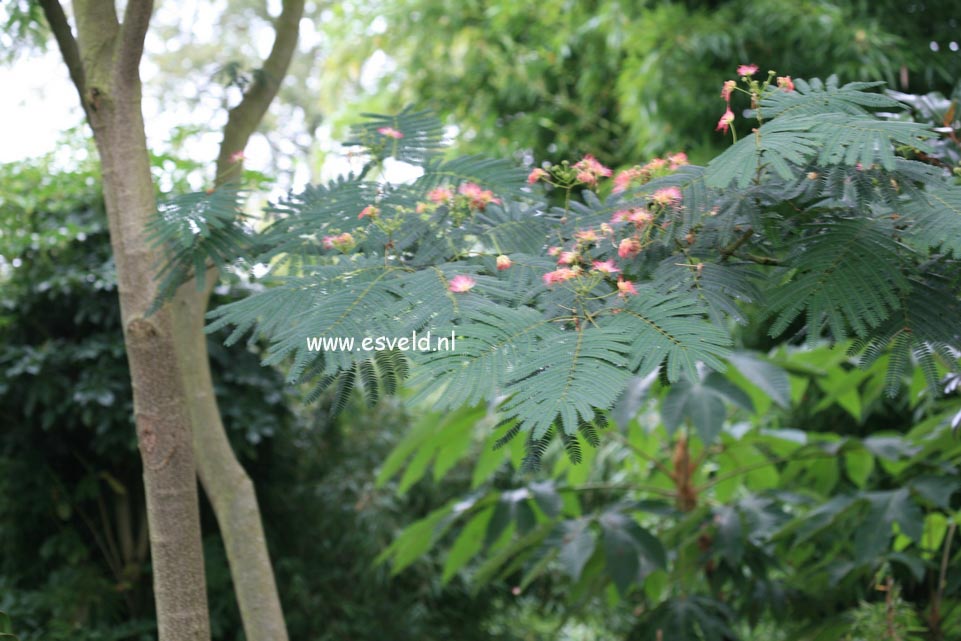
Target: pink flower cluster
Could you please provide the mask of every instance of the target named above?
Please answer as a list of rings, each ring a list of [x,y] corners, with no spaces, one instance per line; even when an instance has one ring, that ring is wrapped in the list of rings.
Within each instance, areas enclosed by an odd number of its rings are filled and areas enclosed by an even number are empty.
[[[459,187],[458,192],[466,197],[471,207],[483,211],[489,203],[500,204],[501,200],[494,197],[492,190],[486,190],[474,183],[468,182],[463,184]]]
[[[465,293],[471,290],[476,284],[475,279],[467,275],[457,275],[450,279],[448,286],[449,291],[456,293]]]
[[[367,205],[358,215],[358,219],[362,219],[368,217],[372,219],[376,219],[379,215],[380,211],[376,206],[372,205]]]
[[[636,166],[619,172],[614,178],[613,193],[619,193],[626,191],[632,184],[644,184],[653,178],[664,174],[669,171],[675,171],[679,168],[688,164],[688,156],[682,152],[669,154],[666,158],[655,158],[642,166]]]
[[[572,280],[591,272],[602,275],[612,276],[623,271],[613,259],[601,260],[589,260],[586,254],[589,246],[605,239],[614,242],[613,228],[605,222],[597,229],[592,228],[577,231],[574,235],[575,243],[572,249],[564,249],[558,246],[549,247],[547,254],[557,258],[558,268],[541,276],[548,287]],[[635,238],[623,239],[618,247],[618,255],[623,259],[634,258],[641,250],[641,242]],[[631,283],[619,276],[618,293],[622,298],[636,293]],[[620,285],[623,281],[627,285]]]
[[[483,211],[488,204],[501,204],[501,200],[495,197],[492,191],[485,189],[473,182],[467,182],[460,185],[457,192],[471,208]],[[428,191],[426,198],[435,205],[453,205],[455,200],[455,194],[449,186],[440,186]],[[418,214],[428,210],[429,206],[422,202],[418,207]]]
[[[348,252],[356,246],[356,241],[350,233],[346,232],[335,236],[323,236],[322,243],[323,248],[328,250],[335,249],[344,253]]]
[[[591,155],[587,154],[579,161],[572,166],[577,172],[576,178],[580,182],[591,186],[595,186],[601,177],[610,177],[612,174],[612,170],[606,167],[599,162]]]
[[[441,204],[449,202],[453,197],[453,192],[448,188],[443,186],[432,189],[427,195],[428,200],[436,204]]]
[[[726,134],[736,117],[730,106],[731,96],[737,85],[737,80],[726,80],[722,86],[721,96],[727,104],[727,108],[719,120],[715,130]],[[746,80],[758,72],[758,66],[754,64],[741,64],[736,71],[737,75],[750,84],[752,97],[756,101],[758,97],[757,90],[758,83]],[[791,92],[796,90],[791,76],[778,76],[776,79],[777,87],[786,92]]]
[[[398,130],[388,126],[377,129],[378,133],[384,136],[394,139],[402,139],[404,136],[404,134]]]
[[[529,174],[527,180],[528,184],[533,184],[545,178],[549,178],[549,173],[545,170],[541,168],[534,168]]]

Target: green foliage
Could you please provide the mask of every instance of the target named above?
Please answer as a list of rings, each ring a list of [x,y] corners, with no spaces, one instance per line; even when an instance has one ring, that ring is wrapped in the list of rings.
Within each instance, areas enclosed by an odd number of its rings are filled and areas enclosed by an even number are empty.
[[[4,612],[0,611],[0,641],[19,641],[13,633],[13,628],[9,616]]]
[[[290,363],[290,381],[316,378],[314,397],[335,383],[346,393],[360,380],[374,400],[412,369],[415,401],[428,400],[438,409],[494,402],[507,429],[500,442],[525,432],[533,465],[553,435],[562,438],[572,459],[582,458],[579,430],[613,407],[632,379],[658,370],[674,384],[664,419],[672,431],[687,417],[707,443],[719,432],[723,399],[751,408],[743,394],[700,381],[699,364],[722,371],[731,345],[724,318],[746,321],[740,309],[747,301],[772,321],[770,335],[802,334],[812,346],[825,336],[839,342],[855,336],[852,352],[864,351],[863,365],[874,363],[892,345],[887,391],[894,395],[912,358],[919,361],[933,391],[943,368],[955,368],[956,327],[947,322],[960,263],[950,255],[931,255],[932,237],[923,230],[953,225],[956,211],[928,207],[933,194],[950,204],[961,190],[935,169],[897,156],[907,148],[919,154],[934,134],[928,126],[875,115],[869,109],[894,107],[893,99],[871,91],[878,83],[796,82],[797,91],[785,91],[745,77],[746,91],[755,96],[758,128],[702,169],[671,160],[672,173],[653,163],[626,171],[609,195],[585,189],[580,202],[572,199],[575,188],[589,187],[608,171],[591,159],[555,166],[538,177],[564,196],[564,208],[553,206],[504,164],[473,157],[444,161],[432,160],[439,134],[436,123],[410,110],[358,127],[356,138],[371,145],[367,170],[291,197],[269,209],[271,222],[256,242],[265,252],[249,260],[274,261],[275,287],[211,313],[213,331],[233,324],[232,342],[248,331],[271,344],[266,364]],[[359,347],[366,337],[431,333],[456,338],[450,351],[409,351],[386,358]],[[386,140],[409,161],[423,160],[421,176],[399,185],[364,180],[364,174],[384,160]],[[918,304],[938,283],[947,288],[938,307]],[[318,338],[350,338],[355,348],[318,348]],[[555,269],[543,252],[553,242],[566,267]],[[777,402],[787,402],[783,384]]]
[[[726,375],[712,374],[711,385],[741,402],[721,404],[721,416],[728,415],[710,448],[696,449],[696,441],[675,433],[673,437],[650,415],[653,409],[668,413],[678,385],[652,384],[638,417],[617,429],[619,443],[608,442],[593,453],[587,465],[571,466],[556,444],[543,453],[547,480],[530,478],[515,452],[499,450],[495,466],[485,463],[485,483],[405,530],[384,553],[396,573],[410,567],[417,555],[436,546],[448,550],[444,577],[468,576],[476,588],[505,581],[526,592],[554,583],[569,616],[605,611],[607,638],[667,639],[763,639],[773,623],[779,640],[895,638],[924,631],[932,639],[935,618],[918,616],[935,597],[959,603],[957,580],[949,581],[943,594],[924,588],[941,570],[943,557],[951,568],[959,552],[946,535],[961,486],[951,477],[930,475],[930,470],[956,470],[961,458],[961,444],[951,435],[945,412],[932,406],[931,418],[897,434],[889,432],[861,438],[824,432],[836,400],[815,386],[844,353],[825,345],[789,353],[782,348],[769,359],[755,353],[739,352],[740,369],[756,370],[749,376],[730,368]],[[406,484],[430,472],[420,453],[436,440],[467,457],[496,438],[486,417],[469,430],[483,413],[476,409],[425,418],[390,457],[381,472],[382,481],[399,474]],[[742,399],[780,394],[786,384],[792,389],[809,386],[805,397],[787,398],[782,410],[760,412]],[[867,406],[872,394],[881,394],[886,373],[882,363],[874,363],[854,391]],[[873,407],[879,421],[910,424],[913,410]],[[911,593],[911,602],[871,589],[878,571],[892,577],[891,590]],[[940,628],[946,639],[958,633],[957,621]],[[804,409],[824,406],[805,419]],[[771,423],[800,429],[765,428]],[[771,383],[756,375],[764,370]]]
[[[138,461],[114,272],[96,173],[87,163],[66,174],[48,160],[0,166],[0,417],[5,429],[0,452],[0,610],[11,614],[21,641],[145,640],[156,637],[140,465]],[[400,639],[516,639],[512,634],[487,635],[483,626],[495,606],[488,593],[472,596],[456,576],[444,588],[437,579],[443,559],[420,560],[417,571],[395,579],[383,568],[372,568],[372,560],[408,518],[422,516],[467,486],[467,477],[443,487],[413,478],[416,488],[407,499],[396,499],[393,484],[379,490],[371,484],[374,472],[407,424],[407,416],[389,401],[367,410],[355,394],[347,395],[348,411],[338,420],[331,419],[336,399],[330,391],[308,412],[290,396],[278,371],[261,367],[259,347],[226,349],[217,335],[210,337],[211,367],[225,425],[232,445],[256,485],[291,635],[298,638],[383,639],[383,620],[397,623]],[[212,513],[204,509],[205,559],[214,640],[238,639],[242,628],[226,559]],[[222,302],[243,296],[248,290],[233,282],[231,294],[215,296]],[[386,397],[396,390],[385,376],[380,392]],[[358,380],[370,390],[369,372],[358,370]],[[378,354],[377,372],[392,353]],[[444,451],[445,466],[457,461]]]
[[[739,64],[751,62],[806,78],[837,74],[846,82],[875,77],[902,91],[950,93],[959,76],[959,60],[948,47],[958,27],[952,0],[937,0],[911,5],[887,0],[869,3],[840,0],[770,0],[672,1],[655,3],[549,0],[536,3],[403,0],[393,3],[364,3],[346,12],[359,30],[343,32],[341,49],[370,56],[379,49],[396,61],[397,71],[384,74],[376,97],[366,99],[382,110],[398,109],[408,102],[429,105],[467,134],[457,147],[464,152],[505,156],[523,152],[556,162],[589,152],[615,168],[631,165],[637,157],[683,147],[705,158],[724,143],[721,136],[709,130],[723,110],[715,92]],[[374,20],[384,23],[385,32],[374,37],[363,31]],[[747,101],[735,101],[734,111],[748,107]]]
[[[393,185],[348,177],[325,189],[346,198],[313,201],[314,188],[270,210],[276,219],[262,238],[280,279],[276,287],[213,313],[214,329],[232,324],[272,343],[268,363],[289,363],[294,381],[317,372],[328,385],[378,356],[360,351],[310,349],[308,338],[454,330],[458,342],[454,351],[407,352],[416,402],[444,413],[425,416],[383,465],[380,483],[399,475],[402,492],[429,473],[439,481],[471,452],[480,452],[470,494],[435,509],[396,538],[380,556],[399,574],[435,545],[451,545],[442,580],[466,574],[477,588],[506,582],[522,593],[542,581],[565,583],[569,608],[602,602],[642,612],[637,621],[617,618],[610,626],[627,638],[735,639],[735,621],[772,619],[790,626],[785,638],[807,639],[818,607],[845,613],[869,597],[863,580],[886,566],[915,593],[931,574],[958,486],[931,481],[930,470],[956,470],[960,451],[947,422],[954,410],[939,410],[940,376],[958,367],[956,313],[958,261],[915,230],[917,211],[951,222],[952,210],[923,208],[929,194],[959,190],[941,171],[902,157],[929,148],[930,128],[874,115],[867,109],[892,107],[870,84],[841,84],[797,81],[800,96],[748,82],[759,105],[756,138],[746,138],[705,168],[679,167],[674,173],[637,166],[610,191],[590,188],[604,170],[589,159],[553,166],[540,177],[561,199],[512,183],[500,190],[487,162],[453,160],[461,170],[438,178],[430,161],[411,184]],[[772,336],[804,337],[805,350],[778,350],[769,356],[731,349],[729,317]],[[595,432],[641,379],[649,428],[633,421],[602,441]],[[898,420],[931,416],[908,433],[880,434],[869,423],[887,404],[896,403]],[[541,237],[486,233],[504,220],[528,221]],[[822,634],[845,634],[852,624],[842,617],[825,622]],[[483,187],[450,181],[450,175],[490,180]],[[893,396],[905,384],[924,404]],[[529,473],[541,462],[551,480],[534,480]],[[402,137],[412,136],[401,117],[390,125]],[[798,420],[807,430],[784,429]],[[587,472],[572,466],[587,458]]]
[[[206,287],[207,269],[212,264],[222,276],[235,259],[248,253],[250,234],[244,225],[246,216],[243,212],[244,193],[236,188],[225,187],[210,192],[188,193],[173,198],[161,206],[157,216],[148,227],[148,238],[152,245],[166,247],[170,255],[166,263],[159,267],[158,276],[160,292],[152,309],[156,311],[160,304],[172,297],[177,288],[195,274],[197,287],[200,291]]]

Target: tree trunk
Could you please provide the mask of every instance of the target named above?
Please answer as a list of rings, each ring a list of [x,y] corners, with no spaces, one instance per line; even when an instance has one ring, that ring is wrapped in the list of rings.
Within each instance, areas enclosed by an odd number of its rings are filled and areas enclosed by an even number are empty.
[[[246,638],[250,641],[287,641],[288,636],[268,550],[258,503],[252,482],[235,457],[223,426],[212,383],[204,324],[210,292],[216,280],[213,273],[207,275],[205,291],[198,291],[195,279],[179,288],[173,307],[175,330],[193,434],[193,446],[199,475],[214,511],[225,547]],[[240,182],[243,162],[233,155],[243,151],[277,93],[295,51],[305,0],[283,0],[281,13],[274,22],[275,38],[271,51],[240,103],[230,110],[216,165],[216,186]]]
[[[233,453],[223,425],[214,391],[209,364],[206,335],[203,330],[209,290],[198,292],[192,280],[180,288],[173,304],[175,333],[184,385],[187,391],[187,405],[193,430],[193,444],[199,476],[215,513],[227,555],[234,589],[242,619],[246,638],[251,641],[286,641],[288,637],[253,484]],[[207,281],[212,286],[216,276],[210,274]]]
[[[103,165],[104,189],[119,280],[126,341],[133,381],[138,430],[144,463],[160,640],[209,638],[194,467],[194,463],[215,512],[227,554],[246,637],[250,641],[284,641],[288,638],[253,485],[232,451],[223,426],[213,388],[203,324],[213,277],[206,291],[197,291],[195,279],[181,286],[173,302],[148,319],[143,318],[156,293],[151,271],[162,258],[144,244],[142,231],[156,209],[140,105],[139,61],[152,7],[151,0],[129,0],[123,24],[118,23],[113,0],[77,0],[76,10],[79,39],[75,40],[58,0],[40,0],[93,129]],[[305,0],[283,0],[283,10],[275,22],[275,39],[271,52],[240,104],[230,111],[217,163],[217,186],[239,179],[242,165],[232,155],[243,150],[279,89],[295,49]],[[190,589],[170,589],[166,572]]]
[[[143,464],[159,641],[206,641],[210,638],[196,480],[190,424],[169,305],[151,317],[145,316],[157,293],[153,270],[162,256],[144,241],[145,226],[157,210],[141,111],[141,87],[138,70],[147,26],[152,12],[151,0],[128,0],[123,21],[119,23],[113,0],[78,0],[75,4],[78,36],[75,40],[58,1],[40,0],[81,99],[101,160],[104,198],[117,274],[124,337],[132,383],[136,430]]]

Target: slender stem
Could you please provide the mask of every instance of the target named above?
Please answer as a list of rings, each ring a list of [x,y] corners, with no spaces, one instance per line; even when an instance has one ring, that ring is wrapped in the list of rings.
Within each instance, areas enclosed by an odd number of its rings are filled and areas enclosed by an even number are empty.
[[[653,464],[656,468],[667,476],[672,478],[672,471],[660,461],[641,449],[622,435],[618,433],[614,437],[636,454],[642,458]]]

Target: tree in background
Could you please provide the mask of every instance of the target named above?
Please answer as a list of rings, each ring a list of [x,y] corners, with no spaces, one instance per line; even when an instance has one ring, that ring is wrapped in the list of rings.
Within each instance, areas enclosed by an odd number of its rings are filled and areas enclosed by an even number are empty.
[[[122,340],[115,274],[95,162],[76,160],[90,145],[78,134],[65,145],[79,150],[70,161],[63,156],[0,166],[0,420],[5,427],[0,452],[0,609],[12,615],[17,632],[24,641],[102,641],[106,639],[156,639],[142,482],[131,418],[130,383]],[[369,410],[355,401],[342,419],[332,419],[327,398],[308,410],[295,401],[277,370],[261,367],[258,347],[223,348],[223,334],[209,337],[214,387],[218,397],[231,399],[223,408],[224,424],[233,448],[258,489],[290,635],[296,639],[381,641],[384,621],[394,622],[397,640],[514,639],[513,635],[490,636],[486,632],[493,617],[511,617],[487,590],[471,595],[461,582],[441,586],[437,558],[398,578],[372,562],[408,520],[428,514],[466,488],[466,481],[452,474],[443,485],[423,481],[407,497],[397,498],[393,487],[374,487],[374,472],[407,429],[408,417],[391,401]],[[208,504],[201,503],[212,638],[227,641],[242,638],[242,624],[225,551]],[[229,291],[219,287],[214,304],[246,296],[246,287],[232,278]],[[167,178],[180,190],[194,165],[186,162]]]
[[[641,158],[683,149],[696,159],[706,159],[723,145],[723,138],[710,128],[723,110],[723,103],[710,95],[739,63],[763,59],[768,67],[803,79],[837,74],[843,82],[874,77],[901,91],[951,93],[961,75],[956,8],[951,0],[917,3],[822,0],[625,2],[617,0],[549,0],[537,3],[401,0],[386,7],[380,3],[359,6],[364,33],[349,32],[350,48],[364,43],[370,53],[380,50],[391,63],[380,79],[380,93],[366,104],[382,111],[395,110],[408,103],[431,107],[464,131],[457,144],[461,151],[507,156],[525,150],[525,160],[558,161],[591,153],[608,166],[621,167]],[[382,28],[372,33],[368,25],[375,19]],[[735,109],[748,108],[748,103],[736,99]]]
[[[140,62],[153,8],[151,1],[127,2],[121,18],[114,3],[78,2],[74,5],[76,33],[57,0],[42,0],[39,4],[55,38],[93,132],[103,169],[104,196],[118,277],[124,333],[133,384],[135,418],[144,468],[158,624],[161,639],[204,639],[209,637],[194,465],[213,504],[226,545],[245,628],[249,639],[286,639],[286,633],[253,488],[229,447],[216,403],[203,334],[203,317],[214,279],[201,264],[197,282],[188,278],[176,301],[151,315],[156,289],[154,270],[164,256],[165,248],[151,246],[146,235],[147,223],[157,208],[141,108]],[[236,105],[230,109],[217,162],[217,185],[239,179],[243,149],[275,96],[295,48],[304,0],[287,0],[275,20],[275,40],[269,56]]]

